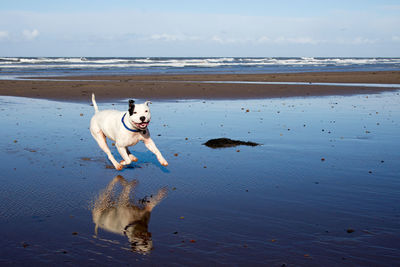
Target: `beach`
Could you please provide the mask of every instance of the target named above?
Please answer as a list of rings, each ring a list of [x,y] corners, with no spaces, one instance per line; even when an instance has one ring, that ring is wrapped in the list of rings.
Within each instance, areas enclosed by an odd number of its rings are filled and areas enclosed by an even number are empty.
[[[398,263],[400,251],[399,198],[399,144],[400,114],[399,71],[378,72],[327,72],[272,74],[203,74],[63,76],[0,80],[0,94],[2,130],[0,134],[0,183],[0,211],[1,241],[0,264],[5,265],[155,265],[324,266],[346,265],[353,266],[389,266]],[[127,99],[150,100],[152,119],[148,129],[156,145],[169,163],[168,167],[161,166],[156,157],[141,142],[129,149],[139,160],[119,171],[115,169],[89,133],[89,124],[94,111],[91,101],[91,93],[95,93],[100,110],[113,109],[124,111],[128,109]],[[134,213],[136,219],[116,230],[99,223],[101,216],[122,206]],[[255,146],[240,145],[235,147],[211,148],[206,146],[207,141],[216,138],[226,138],[259,144]],[[107,142],[116,160],[122,160],[112,140]],[[141,226],[134,236],[126,230],[139,222]],[[147,214],[148,203],[157,203]]]
[[[92,1],[29,1],[1,0],[0,12],[0,266],[244,266],[298,267],[365,266],[400,266],[400,1]]]
[[[98,100],[102,101],[132,98],[153,100],[158,99],[248,99],[286,97],[365,94],[396,90],[396,87],[390,88],[374,87],[373,84],[400,84],[400,71],[379,71],[377,72],[317,72],[295,73],[257,74],[207,74],[195,75],[191,74],[173,75],[120,75],[44,77],[27,79],[0,80],[0,95],[16,96],[85,102],[90,99],[91,93],[95,93]],[[342,83],[355,84],[354,86],[337,86]],[[261,84],[264,82],[281,83],[279,84]],[[307,84],[284,84],[297,82]],[[369,84],[369,87],[362,86],[358,84]],[[317,83],[327,83],[322,86]]]

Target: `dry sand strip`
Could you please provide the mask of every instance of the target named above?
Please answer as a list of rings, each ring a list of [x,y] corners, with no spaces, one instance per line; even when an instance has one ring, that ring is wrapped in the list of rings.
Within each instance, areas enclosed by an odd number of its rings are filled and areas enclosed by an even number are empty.
[[[88,102],[93,91],[96,95],[99,101],[117,100],[126,98],[147,99],[151,100],[164,99],[247,99],[306,96],[342,95],[369,94],[395,90],[400,88],[389,88],[356,86],[352,87],[346,86],[315,85],[311,83],[357,83],[380,84],[400,84],[400,71],[383,71],[381,72],[321,72],[274,74],[215,74],[189,75],[153,75],[109,76],[91,76],[61,77],[48,79],[44,78],[34,78],[27,80],[0,80],[0,95],[31,97],[67,101]],[[310,83],[309,85],[277,84],[215,83],[197,83],[201,81],[243,81],[266,82],[303,82]]]

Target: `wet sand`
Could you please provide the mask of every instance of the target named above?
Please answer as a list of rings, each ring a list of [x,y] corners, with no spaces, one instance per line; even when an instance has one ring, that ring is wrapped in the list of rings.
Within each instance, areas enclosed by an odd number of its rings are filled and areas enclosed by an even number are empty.
[[[349,265],[362,266],[392,266],[398,262],[400,234],[398,203],[400,199],[399,168],[399,94],[396,88],[293,85],[197,83],[192,81],[244,81],[400,84],[400,72],[357,72],[353,73],[311,73],[251,75],[188,75],[69,77],[61,77],[57,80],[0,80],[0,94],[2,130],[0,134],[0,158],[3,162],[0,168],[0,247],[0,265],[66,265],[124,265],[133,263],[149,265],[224,265],[317,266]],[[93,111],[89,101],[91,92],[96,93],[100,109],[127,109],[125,98],[144,98],[153,100],[151,131],[153,139],[170,164],[167,168],[161,166],[153,154],[140,143],[130,150],[140,160],[119,172],[115,170],[89,133],[88,127]],[[147,256],[136,252],[127,236],[101,227],[95,236],[95,207],[99,197],[118,177],[120,187],[130,183],[135,184],[130,201],[134,206],[145,203],[148,197],[167,189],[168,193],[151,212],[151,219],[144,229],[152,233],[152,249]],[[203,144],[214,137],[255,142],[262,145],[211,149]],[[205,99],[190,101],[156,101],[165,99]],[[108,143],[116,159],[121,159],[115,147]],[[310,95],[314,98],[279,98]]]
[[[75,103],[16,97],[0,97],[2,130],[0,134],[0,227],[0,264],[16,266],[27,265],[112,265],[140,264],[148,266],[166,265],[321,266],[393,266],[398,263],[400,248],[399,202],[400,198],[399,134],[400,102],[399,91],[370,95],[248,100],[156,101],[151,105],[152,121],[149,127],[154,141],[170,164],[167,168],[161,166],[154,155],[140,143],[129,150],[140,159],[121,171],[109,168],[110,162],[90,135],[88,128],[93,109],[88,103]],[[135,205],[166,188],[169,194],[152,210],[148,230],[152,235],[152,249],[147,256],[133,251],[129,238],[121,232],[115,233],[100,226],[95,236],[95,219],[92,208],[117,175],[121,175],[115,197],[122,191],[123,182],[130,183],[136,182],[130,199]],[[220,137],[256,142],[262,145],[213,149],[203,145],[207,140]],[[100,110],[112,108],[123,110],[127,108],[126,101],[99,102]],[[121,159],[115,147],[108,143],[116,159]]]
[[[322,85],[313,85],[312,83],[358,83],[381,84],[400,84],[400,71],[384,71],[380,72],[333,72],[329,73],[323,72],[275,74],[212,74],[190,75],[142,75],[120,76],[89,76],[67,77],[52,77],[50,81],[45,78],[34,78],[27,80],[0,80],[0,95],[11,96],[20,96],[58,100],[85,102],[90,98],[90,94],[94,92],[99,101],[103,101],[130,98],[149,99],[153,100],[160,99],[248,99],[302,96],[347,95],[376,93],[386,91],[396,90],[396,88],[362,87],[357,85],[349,87]],[[311,83],[308,85],[272,84],[253,84],[237,83],[233,84],[221,83],[201,83],[205,81],[233,81],[270,82],[300,82]]]

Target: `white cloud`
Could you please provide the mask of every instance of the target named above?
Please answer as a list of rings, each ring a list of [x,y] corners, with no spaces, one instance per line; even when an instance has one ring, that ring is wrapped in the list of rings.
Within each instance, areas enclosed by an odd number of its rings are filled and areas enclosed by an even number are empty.
[[[245,41],[243,40],[232,38],[227,38],[216,35],[215,35],[211,37],[211,40],[216,43],[221,44],[227,44],[242,43]]]
[[[370,45],[375,44],[379,42],[379,40],[375,38],[376,39],[361,37],[360,36],[353,38],[342,39],[338,39],[337,38],[336,43],[346,45]]]
[[[318,40],[308,37],[287,37],[283,36],[272,38],[270,38],[266,36],[262,36],[256,40],[257,43],[266,44],[299,44],[312,45],[316,45],[324,42],[326,41]]]
[[[400,36],[392,36],[392,40],[395,42],[400,42]]]
[[[175,41],[181,41],[185,39],[182,36],[170,34],[164,33],[161,34],[154,34],[150,36],[151,41],[152,40],[161,41],[168,41],[166,42]]]
[[[160,34],[153,34],[148,37],[144,38],[144,40],[159,41],[169,42],[184,41],[191,41],[200,40],[201,38],[197,36],[194,36],[182,34],[176,34],[162,33]]]
[[[271,38],[264,36],[263,36],[257,39],[258,44],[259,43],[270,43],[272,41]]]
[[[378,39],[374,39],[361,37],[357,37],[353,40],[353,44],[359,45],[366,44],[374,44],[378,42]]]
[[[9,33],[6,31],[0,31],[0,40],[7,39],[9,37]]]
[[[320,43],[323,41],[313,39],[309,37],[298,37],[296,38],[290,38],[287,40],[291,43],[298,44],[308,44],[315,45]]]
[[[392,11],[399,11],[400,9],[400,5],[384,5],[380,7],[383,8],[381,9]]]
[[[31,31],[29,30],[24,30],[22,34],[23,34],[24,37],[28,40],[32,40],[36,38],[39,34],[39,31],[36,29],[35,29]]]

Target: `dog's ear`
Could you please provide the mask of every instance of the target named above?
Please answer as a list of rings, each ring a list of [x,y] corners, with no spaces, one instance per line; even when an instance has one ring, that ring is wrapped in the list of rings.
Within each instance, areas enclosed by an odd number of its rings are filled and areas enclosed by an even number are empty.
[[[129,100],[129,109],[128,109],[130,116],[132,116],[134,111],[135,105],[134,104],[134,100]]]

